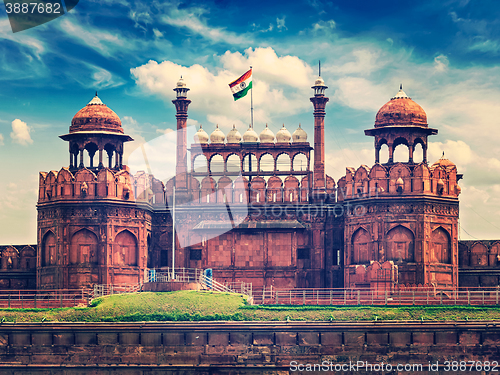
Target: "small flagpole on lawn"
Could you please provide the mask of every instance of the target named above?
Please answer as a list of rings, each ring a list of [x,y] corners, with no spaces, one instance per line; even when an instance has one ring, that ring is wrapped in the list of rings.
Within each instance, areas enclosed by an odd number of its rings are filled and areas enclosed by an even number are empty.
[[[252,74],[252,80],[251,97],[251,126],[253,130],[253,71]],[[250,66],[250,69],[252,69],[252,66]]]

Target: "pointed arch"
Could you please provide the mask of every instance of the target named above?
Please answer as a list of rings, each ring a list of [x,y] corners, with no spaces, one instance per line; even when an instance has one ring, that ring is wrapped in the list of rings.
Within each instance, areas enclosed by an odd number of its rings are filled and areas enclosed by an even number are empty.
[[[252,179],[250,188],[251,188],[250,194],[250,198],[252,202],[265,202],[266,180],[260,176],[257,176]]]
[[[42,241],[41,262],[41,266],[48,266],[56,264],[56,237],[53,232],[49,230],[45,234]]]
[[[12,246],[8,247],[2,251],[1,256],[1,268],[4,269],[18,269],[19,267],[19,253],[17,249]]]
[[[309,165],[307,156],[304,153],[300,152],[294,155],[292,161],[292,165],[293,171],[307,171]]]
[[[284,195],[285,193],[284,201],[289,202],[294,202],[299,200],[299,180],[294,176],[287,176],[284,182],[284,188],[285,190]]]
[[[430,257],[431,262],[435,262],[449,264],[451,263],[451,239],[449,233],[441,226],[432,231],[431,238],[431,252]]]
[[[20,251],[20,261],[21,263],[20,268],[23,269],[36,269],[36,253],[35,249],[31,246],[27,245]]]
[[[116,235],[113,246],[113,264],[121,266],[137,266],[138,260],[138,249],[137,240],[134,234],[133,234],[128,230],[124,230]]]
[[[267,185],[267,199],[265,199],[269,202],[282,202],[282,185],[283,185],[282,181],[279,177],[275,176],[273,176],[269,178]]]
[[[397,225],[397,226],[388,231],[386,235],[387,244],[386,249],[386,260],[391,260],[395,262],[414,262],[414,236],[413,232],[409,229],[401,225]]]
[[[260,157],[259,162],[259,171],[267,172],[271,172],[274,171],[275,167],[275,162],[274,158],[271,154],[266,152]]]
[[[371,243],[371,239],[368,231],[361,227],[353,233],[351,240],[351,264],[362,264],[369,263],[372,258]]]
[[[218,153],[214,154],[210,157],[210,170],[209,168],[210,173],[221,173],[225,171],[224,160],[223,156],[221,154]]]
[[[471,251],[471,266],[487,266],[488,264],[488,250],[486,246],[481,242],[478,242],[472,246]]]
[[[96,234],[85,228],[80,230],[73,234],[70,241],[70,247],[69,258],[70,264],[97,264],[98,262],[97,252],[98,240]]]
[[[290,171],[291,169],[291,162],[290,155],[287,153],[282,153],[277,156],[276,161],[276,171]]]
[[[230,173],[233,172],[240,172],[241,168],[241,160],[239,155],[233,153],[228,156],[226,160],[226,171]]]
[[[256,156],[252,153],[247,153],[243,158],[243,171],[246,172],[254,172],[258,170],[258,161]]]
[[[193,172],[200,173],[207,173],[208,171],[208,162],[207,157],[203,154],[199,154],[194,157],[193,164]]]

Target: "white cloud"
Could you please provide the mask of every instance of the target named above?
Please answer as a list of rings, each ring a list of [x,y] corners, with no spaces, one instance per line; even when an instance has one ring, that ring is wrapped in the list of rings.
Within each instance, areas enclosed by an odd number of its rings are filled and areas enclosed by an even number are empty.
[[[126,143],[126,147],[124,149],[124,160],[127,161],[131,153],[139,147],[146,141],[142,134],[142,129],[138,121],[133,118],[129,116],[123,116],[121,120],[122,120],[122,126],[128,135],[130,135],[134,140]]]
[[[313,23],[312,31],[313,33],[317,33],[319,31],[328,32],[336,28],[336,24],[334,20],[324,21],[322,20],[318,22],[314,24]]]
[[[447,56],[444,55],[440,55],[434,58],[434,66],[436,71],[439,72],[443,72],[447,70],[449,63]]]
[[[365,78],[353,77],[346,77],[337,80],[336,84],[338,87],[333,99],[340,102],[342,105],[356,109],[375,112],[385,103],[379,99],[384,97],[383,93],[385,89],[380,85],[375,85],[372,81]]]
[[[471,46],[468,48],[472,51],[477,51],[487,53],[498,54],[500,51],[500,44],[495,41],[493,41],[489,39],[482,41],[480,41],[475,43]]]
[[[428,148],[428,160],[432,163],[442,157],[442,153],[445,152],[444,157],[450,160],[456,164],[459,171],[464,171],[467,165],[468,165],[475,160],[477,160],[477,156],[474,155],[469,145],[463,141],[460,140],[456,141],[448,140],[445,142],[433,142],[431,137]]]
[[[60,29],[89,47],[96,50],[106,56],[111,56],[113,51],[124,46],[125,42],[119,36],[93,28],[88,25],[84,27],[74,21],[77,18],[72,18],[71,19],[65,17],[64,19],[60,21]],[[127,47],[130,48],[130,43],[127,43]]]
[[[249,98],[244,98],[234,103],[228,84],[246,71],[250,66],[254,66],[253,73],[253,84],[254,116],[255,122],[268,123],[273,116],[280,117],[300,112],[311,106],[308,98],[309,92],[303,91],[304,87],[308,87],[314,80],[312,70],[305,62],[294,56],[278,56],[272,48],[258,48],[254,50],[250,48],[245,51],[245,55],[238,52],[233,53],[227,52],[218,58],[223,67],[213,72],[198,64],[185,67],[166,60],[160,64],[154,61],[130,70],[137,84],[150,93],[157,94],[169,100],[172,98],[172,89],[182,74],[190,90],[189,95],[196,105],[195,110],[204,113],[210,121],[224,121],[228,129],[235,123],[249,124],[250,120],[250,107]],[[207,123],[206,129],[211,128]]]
[[[3,18],[5,19],[0,20],[0,39],[5,39],[10,40],[30,49],[37,58],[40,58],[40,56],[46,49],[44,43],[37,39],[29,36],[25,33],[17,34],[13,34],[8,18]]]
[[[282,29],[288,30],[285,24],[285,17],[284,15],[282,19],[278,18],[276,19],[277,27],[278,31],[282,31]]]
[[[189,31],[213,42],[221,42],[238,45],[243,44],[252,44],[253,42],[252,38],[244,34],[239,34],[231,32],[219,27],[210,27],[202,17],[202,15],[207,11],[203,8],[192,7],[187,9],[172,8],[167,10],[168,14],[162,17],[163,22],[171,26],[188,29]]]
[[[338,57],[333,64],[330,61],[323,69],[323,71],[339,76],[352,75],[357,75],[368,76],[372,73],[381,69],[389,63],[387,56],[383,56],[383,51],[372,46],[361,46],[349,52]]]
[[[0,146],[4,145],[4,137],[1,133],[0,136]]]
[[[13,141],[14,142],[23,145],[33,144],[30,134],[31,129],[27,125],[27,124],[19,119],[15,119],[12,123],[12,131],[10,135]]]
[[[155,36],[155,37],[159,38],[163,37],[163,33],[158,30],[159,29],[154,28],[153,31],[153,32]]]

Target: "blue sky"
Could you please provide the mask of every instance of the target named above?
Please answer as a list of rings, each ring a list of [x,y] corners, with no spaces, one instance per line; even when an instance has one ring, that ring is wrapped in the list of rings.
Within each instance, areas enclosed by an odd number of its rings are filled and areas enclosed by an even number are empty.
[[[457,165],[464,178],[461,182],[461,239],[500,239],[500,132],[500,67],[500,6],[494,0],[406,1],[359,1],[231,2],[174,2],[111,0],[81,0],[69,14],[35,28],[12,34],[4,7],[0,5],[0,147],[2,179],[0,183],[0,244],[36,243],[36,196],[39,171],[58,170],[69,163],[67,144],[57,136],[67,133],[73,115],[89,101],[97,89],[102,100],[121,117],[124,129],[137,140],[127,148],[129,153],[142,142],[154,139],[175,125],[172,88],[181,74],[191,89],[190,124],[202,124],[209,134],[217,123],[226,132],[235,124],[243,133],[250,120],[248,99],[233,102],[228,84],[252,65],[254,69],[255,128],[258,133],[267,124],[275,133],[283,123],[291,132],[301,123],[312,139],[311,85],[316,77],[318,60],[322,60],[322,76],[329,87],[326,126],[327,172],[337,180],[345,173],[345,166],[373,165],[373,140],[363,135],[363,130],[372,127],[377,110],[395,94],[402,82],[406,93],[426,110],[430,126],[440,129],[439,134],[430,138],[430,162],[437,160],[442,152]]]

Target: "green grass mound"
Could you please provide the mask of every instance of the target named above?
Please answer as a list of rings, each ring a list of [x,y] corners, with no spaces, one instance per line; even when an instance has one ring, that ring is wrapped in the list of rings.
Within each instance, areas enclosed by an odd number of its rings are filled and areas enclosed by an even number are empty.
[[[6,322],[125,322],[152,321],[166,322],[185,321],[307,321],[338,321],[435,320],[439,321],[470,320],[500,320],[500,307],[444,306],[417,306],[395,307],[373,306],[297,306],[277,305],[249,306],[244,295],[213,292],[179,291],[158,293],[148,292],[108,296],[93,300],[91,307],[83,307],[52,309],[0,309],[0,319]]]

